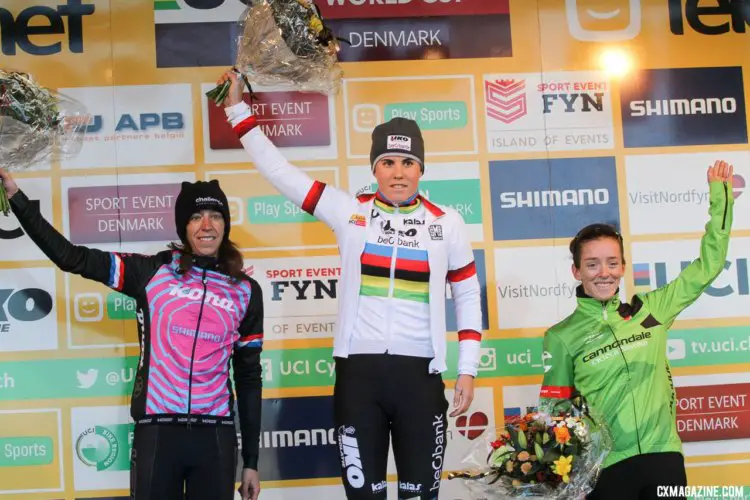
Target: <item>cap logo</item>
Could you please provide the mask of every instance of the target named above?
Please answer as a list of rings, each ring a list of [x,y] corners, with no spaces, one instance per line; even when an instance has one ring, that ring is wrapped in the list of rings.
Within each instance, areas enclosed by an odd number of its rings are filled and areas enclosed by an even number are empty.
[[[386,149],[389,150],[397,149],[395,150],[411,151],[412,149],[411,145],[412,141],[410,137],[402,135],[388,135],[387,138]]]
[[[213,197],[200,197],[195,200],[196,205],[210,204],[214,204],[218,205],[222,207],[224,206],[222,202],[219,200]]]

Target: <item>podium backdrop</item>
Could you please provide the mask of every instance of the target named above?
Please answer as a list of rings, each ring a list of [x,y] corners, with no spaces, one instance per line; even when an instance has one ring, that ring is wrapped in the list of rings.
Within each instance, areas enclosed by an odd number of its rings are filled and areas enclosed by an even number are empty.
[[[317,0],[332,29],[352,42],[340,51],[346,78],[338,95],[305,94],[286,88],[256,88],[261,125],[286,156],[314,177],[355,194],[374,188],[367,164],[371,129],[394,115],[415,118],[425,133],[427,156],[422,194],[458,209],[468,224],[483,292],[484,336],[475,403],[466,415],[450,420],[445,471],[459,469],[468,451],[509,416],[522,414],[535,404],[543,371],[542,338],[545,328],[568,315],[576,304],[567,243],[581,225],[600,220],[618,225],[624,234],[628,270],[622,286],[624,298],[671,281],[697,255],[708,208],[705,169],[717,158],[734,163],[735,224],[725,271],[697,302],[681,315],[669,337],[668,351],[678,397],[678,427],[683,438],[690,484],[750,484],[750,194],[743,194],[750,170],[746,97],[750,79],[750,6],[738,1],[647,0]],[[40,82],[80,100],[93,115],[80,156],[15,176],[48,219],[74,243],[109,250],[156,252],[176,237],[172,206],[182,180],[219,179],[231,200],[234,238],[245,254],[247,269],[263,286],[265,303],[264,398],[260,461],[264,499],[343,499],[331,421],[333,370],[331,350],[340,269],[334,237],[329,229],[288,202],[255,171],[224,119],[223,111],[207,102],[204,93],[233,61],[235,23],[245,7],[240,0],[4,0],[0,9],[0,67],[31,72]],[[0,498],[31,499],[111,498],[127,495],[132,424],[127,410],[138,352],[133,301],[104,287],[57,271],[10,217],[0,220]],[[449,367],[446,386],[452,389],[457,355],[455,316],[448,306]],[[461,483],[444,480],[442,499],[466,499]],[[390,460],[389,490],[397,479]]]

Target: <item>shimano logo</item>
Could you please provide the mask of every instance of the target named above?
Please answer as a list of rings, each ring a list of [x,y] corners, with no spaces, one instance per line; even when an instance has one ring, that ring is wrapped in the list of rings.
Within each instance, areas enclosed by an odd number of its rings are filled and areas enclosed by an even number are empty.
[[[202,288],[191,288],[177,284],[172,284],[169,293],[170,296],[175,296],[192,300],[199,300],[203,299],[204,291]],[[206,303],[225,310],[229,312],[234,312],[235,308],[234,304],[230,299],[218,296],[212,292],[208,291],[205,299]]]
[[[434,481],[429,491],[434,491],[440,489],[441,473],[443,465],[443,459],[445,451],[445,423],[443,415],[436,415],[432,425],[435,432],[435,448],[432,457],[432,461],[433,477]]]
[[[732,97],[724,98],[705,98],[683,99],[645,100],[632,101],[630,104],[631,116],[635,117],[650,116],[706,115],[717,114],[731,114],[736,113],[738,108],[736,99]]]
[[[609,189],[603,188],[597,189],[579,189],[540,191],[512,192],[503,192],[500,194],[501,204],[501,208],[523,208],[572,206],[605,205],[609,203],[610,199]]]
[[[624,348],[629,345],[635,346],[636,343],[642,343],[647,341],[652,336],[651,332],[646,331],[639,334],[632,334],[630,337],[616,340],[612,343],[599,348],[587,354],[583,358],[583,362],[586,363],[595,359],[601,356],[607,356],[614,350]]]
[[[298,429],[294,431],[288,430],[266,431],[262,432],[260,438],[260,446],[267,449],[276,448],[286,448],[308,446],[322,446],[335,444],[336,440],[334,429]]]
[[[338,441],[342,467],[345,469],[347,481],[352,488],[358,489],[364,486],[365,479],[354,427],[350,426],[340,426],[338,436]]]
[[[217,198],[211,197],[200,197],[195,200],[197,205],[206,204],[216,204],[223,207],[223,203],[219,200]]]

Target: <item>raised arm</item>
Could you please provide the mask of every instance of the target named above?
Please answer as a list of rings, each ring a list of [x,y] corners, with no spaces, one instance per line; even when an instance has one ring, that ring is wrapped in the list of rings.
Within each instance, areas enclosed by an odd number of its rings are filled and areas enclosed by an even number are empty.
[[[727,256],[733,216],[733,207],[734,201],[731,181],[734,167],[723,161],[718,161],[709,168],[707,174],[710,204],[709,211],[710,218],[705,227],[705,231],[700,244],[700,256],[686,267],[675,279],[662,287],[647,293],[643,297],[644,302],[649,308],[654,318],[664,325],[671,325],[677,315],[694,302],[717,277],[724,268]]]
[[[38,205],[31,203],[24,192],[20,190],[8,172],[0,168],[0,177],[9,196],[11,209],[18,219],[21,226],[29,237],[52,262],[63,271],[80,275],[85,278],[102,283],[111,288],[132,297],[141,292],[148,278],[158,266],[160,261],[160,256],[146,256],[103,251],[73,244],[55,229],[40,213]]]
[[[306,212],[322,221],[335,231],[347,224],[351,213],[342,208],[352,204],[354,198],[344,191],[311,178],[303,171],[289,162],[263,132],[258,125],[257,118],[243,98],[243,83],[233,71],[227,71],[218,82],[219,84],[231,79],[232,84],[227,96],[225,112],[228,120],[257,169],[280,193]]]

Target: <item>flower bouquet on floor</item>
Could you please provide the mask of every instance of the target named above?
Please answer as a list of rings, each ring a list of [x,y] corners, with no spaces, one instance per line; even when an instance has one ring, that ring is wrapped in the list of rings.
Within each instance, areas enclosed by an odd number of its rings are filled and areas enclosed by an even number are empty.
[[[532,497],[550,499],[583,499],[592,491],[601,470],[601,466],[611,448],[611,439],[601,419],[592,417],[584,398],[577,394],[570,398],[558,402],[549,413],[530,413],[512,421],[506,421],[505,427],[495,436],[490,436],[476,447],[465,461],[477,464],[473,469],[448,474],[450,479],[463,478],[474,500],[488,500]]]
[[[318,8],[311,0],[249,0],[247,8],[238,21],[237,53],[234,69],[242,75],[252,95],[251,83],[268,86],[279,85],[288,85],[299,91],[309,91],[327,94],[338,92],[343,74],[338,63],[339,39],[324,24]],[[218,105],[222,104],[230,86],[228,82],[213,89],[205,94]]]
[[[36,83],[30,74],[0,70],[0,167],[10,171],[25,170],[42,161],[69,158],[77,155],[83,144],[83,133],[91,118],[81,104],[67,97],[43,87]],[[2,182],[0,182],[0,210],[7,216],[9,212],[9,203]]]

